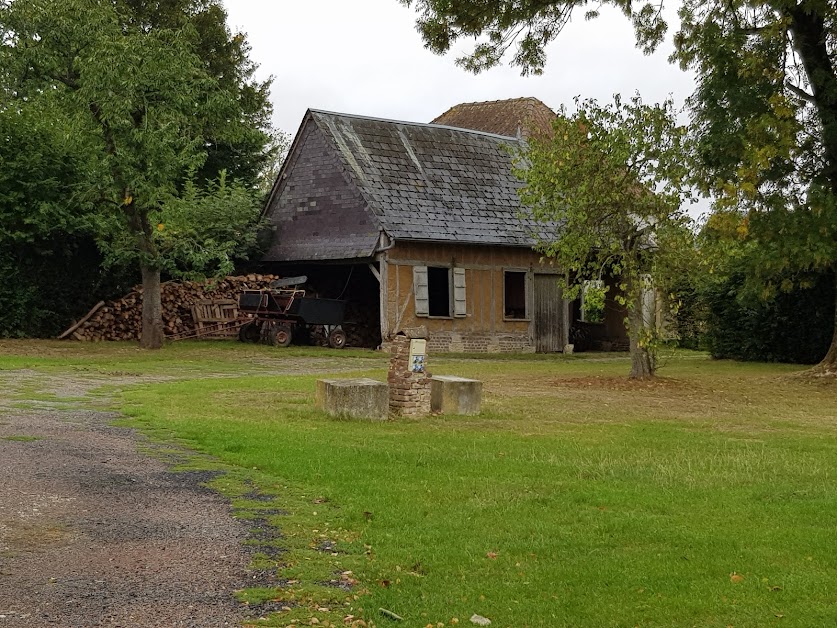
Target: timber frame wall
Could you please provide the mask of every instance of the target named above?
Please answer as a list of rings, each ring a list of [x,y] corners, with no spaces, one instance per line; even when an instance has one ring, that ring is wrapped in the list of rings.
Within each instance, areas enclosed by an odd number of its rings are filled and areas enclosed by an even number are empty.
[[[560,271],[554,266],[542,263],[540,254],[528,248],[396,241],[388,250],[377,255],[381,286],[381,333],[384,340],[405,328],[426,326],[429,333],[429,350],[439,352],[534,352],[534,274],[554,275],[557,283]],[[451,270],[450,304],[451,316],[416,315],[416,267],[441,267],[464,270],[464,308],[454,314],[455,288],[453,284],[455,273]],[[525,272],[526,317],[519,319],[506,318],[504,301],[506,271]],[[569,325],[568,306],[564,300],[560,345],[566,345]]]

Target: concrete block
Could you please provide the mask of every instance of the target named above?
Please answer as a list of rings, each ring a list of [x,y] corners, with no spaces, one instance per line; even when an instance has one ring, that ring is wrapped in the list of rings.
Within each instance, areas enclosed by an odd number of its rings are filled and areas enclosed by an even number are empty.
[[[353,379],[323,379],[317,381],[316,396],[316,407],[321,409],[333,416],[384,420],[388,419],[389,405],[388,384],[367,378],[355,378]]]
[[[482,381],[475,380],[454,376],[437,375],[431,377],[431,411],[446,414],[475,415],[480,413],[482,392]]]

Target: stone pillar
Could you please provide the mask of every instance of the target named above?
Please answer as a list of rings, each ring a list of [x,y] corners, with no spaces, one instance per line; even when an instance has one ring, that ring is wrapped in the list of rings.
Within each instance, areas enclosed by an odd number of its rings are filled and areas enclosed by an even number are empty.
[[[431,392],[430,377],[426,370],[424,354],[418,359],[417,354],[426,343],[427,332],[423,328],[404,330],[394,337],[391,344],[391,356],[387,380],[389,387],[389,409],[391,414],[396,416],[415,417],[425,416],[430,413]],[[413,358],[411,361],[411,346],[413,350]]]

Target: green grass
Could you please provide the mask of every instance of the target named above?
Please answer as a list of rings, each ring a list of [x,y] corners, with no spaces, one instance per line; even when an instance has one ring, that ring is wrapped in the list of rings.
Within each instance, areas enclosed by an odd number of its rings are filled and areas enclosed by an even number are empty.
[[[127,393],[125,409],[143,429],[180,440],[239,469],[257,469],[265,486],[293,504],[291,519],[277,520],[293,549],[283,560],[283,575],[300,581],[276,597],[304,599],[303,609],[274,620],[280,626],[320,605],[350,604],[350,613],[385,622],[376,611],[381,606],[404,616],[407,627],[467,620],[473,612],[490,617],[496,626],[696,626],[832,625],[837,623],[837,540],[833,521],[837,506],[837,408],[835,388],[785,377],[793,367],[711,361],[698,353],[673,356],[659,384],[631,384],[622,378],[628,367],[624,357],[493,360],[431,357],[431,371],[482,378],[486,384],[484,411],[480,417],[432,417],[425,420],[378,423],[336,421],[311,408],[316,377],[255,377],[143,386]],[[336,573],[348,564],[359,583],[359,600],[311,588],[323,574]],[[339,566],[330,554],[304,552],[325,533],[346,546]],[[383,379],[383,368],[363,372]]]
[[[295,368],[299,359],[336,364],[349,360],[356,360],[361,363],[371,360],[380,360],[380,355],[372,351],[355,349],[342,350],[320,349],[313,352],[308,348],[292,347],[279,351],[272,347],[258,344],[244,344],[233,341],[204,341],[168,342],[161,351],[143,351],[133,342],[80,343],[67,341],[38,341],[0,340],[0,370],[31,369],[48,374],[53,373],[116,377],[140,375],[144,376],[197,377],[208,374],[225,375],[257,370],[268,371],[289,366]]]

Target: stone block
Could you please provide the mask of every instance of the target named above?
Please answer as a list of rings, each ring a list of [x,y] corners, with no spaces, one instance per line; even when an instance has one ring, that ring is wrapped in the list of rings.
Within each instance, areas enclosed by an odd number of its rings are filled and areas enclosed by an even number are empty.
[[[388,419],[389,405],[388,384],[367,378],[355,378],[353,379],[323,379],[317,381],[316,396],[316,407],[321,409],[333,416],[384,420]]]
[[[431,377],[431,411],[446,414],[473,415],[479,414],[481,406],[482,388],[482,381],[453,376],[437,375]]]

